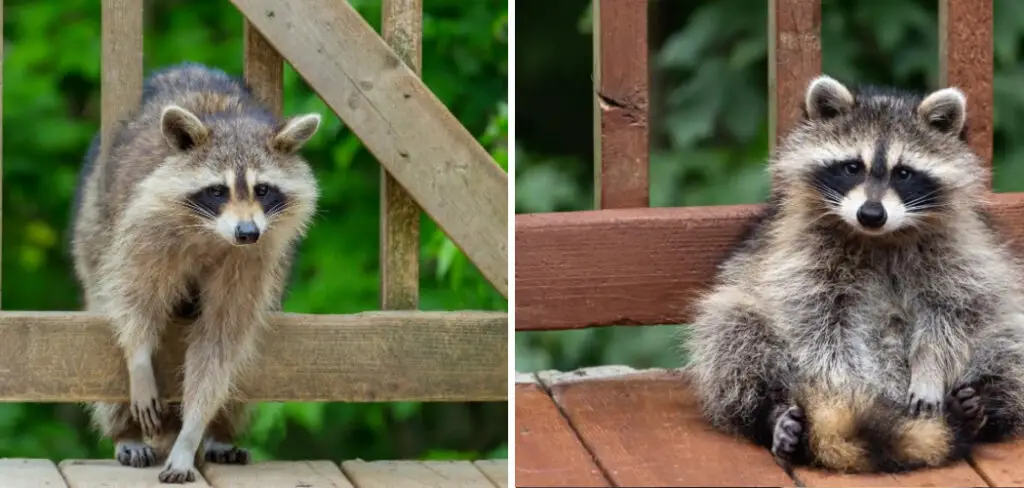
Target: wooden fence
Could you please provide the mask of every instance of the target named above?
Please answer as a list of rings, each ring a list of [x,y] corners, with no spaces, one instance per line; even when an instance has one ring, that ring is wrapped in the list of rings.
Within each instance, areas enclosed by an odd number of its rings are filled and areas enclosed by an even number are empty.
[[[242,392],[249,401],[502,401],[508,397],[507,313],[480,311],[436,312],[418,311],[419,218],[421,210],[430,215],[500,293],[507,297],[507,174],[419,79],[422,0],[383,0],[383,40],[347,2],[334,0],[231,0],[246,18],[244,76],[256,95],[281,114],[283,60],[291,65],[382,163],[381,271],[381,311],[347,315],[277,314],[272,332],[264,341],[258,381],[243,384]],[[76,312],[0,312],[0,401],[124,401],[129,397],[125,364],[102,315]],[[107,154],[113,128],[139,105],[143,76],[143,0],[103,0],[101,154]],[[170,400],[180,399],[180,383],[174,375],[184,356],[184,342],[173,339],[155,358],[162,395]]]
[[[516,330],[553,330],[615,325],[652,325],[688,323],[695,297],[711,282],[716,266],[761,205],[736,205],[648,209],[648,167],[647,0],[596,0],[594,16],[595,74],[595,192],[600,210],[516,215],[515,227]],[[957,85],[967,93],[971,146],[991,165],[992,150],[993,0],[938,0],[940,15],[940,52],[942,85]],[[799,120],[802,97],[809,82],[821,72],[820,0],[769,0],[769,98],[773,143]],[[1024,193],[993,194],[995,219],[1019,242],[1024,241]]]

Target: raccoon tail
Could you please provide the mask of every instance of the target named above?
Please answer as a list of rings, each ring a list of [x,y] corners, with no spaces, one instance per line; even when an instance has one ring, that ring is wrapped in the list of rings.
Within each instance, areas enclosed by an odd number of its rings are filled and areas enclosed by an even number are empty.
[[[907,413],[905,406],[872,395],[859,393],[833,394],[816,392],[797,399],[806,416],[807,447],[811,463],[830,469],[846,472],[882,472],[893,473],[928,467],[935,467],[966,457],[971,448],[971,438],[950,419],[940,416],[914,418]]]

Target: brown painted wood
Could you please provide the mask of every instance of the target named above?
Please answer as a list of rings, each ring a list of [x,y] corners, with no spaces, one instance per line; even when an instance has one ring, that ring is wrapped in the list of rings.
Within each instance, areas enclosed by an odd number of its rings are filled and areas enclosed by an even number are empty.
[[[588,451],[584,447],[553,401],[539,385],[532,383],[517,383],[515,395],[515,486],[586,487],[605,487],[612,486],[602,474]]]
[[[163,469],[162,464],[146,468],[134,468],[121,465],[114,459],[106,460],[65,460],[60,462],[58,466],[69,488],[165,488],[169,485],[159,482],[158,475]],[[186,485],[190,488],[211,488],[210,484],[200,475],[193,483]]]
[[[809,82],[821,73],[821,43],[820,38],[821,0],[769,0],[769,115],[770,133],[774,135],[769,141],[773,152],[778,138],[788,133],[800,118],[804,95]]]
[[[4,488],[66,488],[67,486],[56,465],[51,460],[35,459],[8,458],[0,460],[0,485]]]
[[[949,466],[931,469],[925,469],[894,475],[882,474],[845,475],[816,469],[812,470],[804,468],[797,469],[797,474],[808,486],[823,487],[891,487],[895,486],[910,487],[963,486],[986,486],[986,481],[965,460]]]
[[[244,61],[243,76],[257,98],[269,107],[276,116],[282,116],[283,59],[270,43],[247,21],[243,21],[244,53]]]
[[[344,315],[310,314],[277,314],[261,345],[261,358],[238,386],[248,401],[505,401],[508,395],[508,316],[500,312],[405,312],[391,311]],[[98,314],[50,312],[0,312],[0,400],[29,402],[127,401],[128,383],[125,362],[105,319]],[[180,370],[186,345],[179,324],[172,324],[162,347],[155,357],[155,367],[162,397],[170,401],[180,398]]]
[[[419,276],[420,226],[421,209],[397,180],[396,181],[383,165],[380,169],[381,184],[380,259],[380,303],[382,309],[414,309],[418,308]],[[419,76],[421,72],[422,56],[422,0],[384,0],[382,6],[382,37],[409,68]]]
[[[982,445],[975,448],[971,456],[978,471],[988,482],[990,486],[1024,486],[1024,466],[1021,462],[1024,457],[1024,439],[1013,441]]]
[[[493,484],[470,461],[371,461],[354,460],[343,462],[340,467],[357,488],[493,488]]]
[[[593,35],[594,85],[595,192],[596,208],[628,208],[649,206],[649,121],[648,99],[649,95],[648,50],[648,0],[598,0],[593,3],[594,31]]]
[[[966,93],[968,109],[968,134],[971,147],[990,165],[992,160],[993,124],[993,0],[939,0],[940,83],[944,86],[957,86]]]
[[[689,383],[681,374],[660,370],[638,372],[616,367],[604,367],[541,377],[581,438],[617,486],[793,486],[793,482],[775,463],[767,449],[713,431],[703,419]]]
[[[732,205],[728,206],[631,209],[517,215],[515,232],[516,330],[548,330],[610,325],[644,325],[688,323],[692,315],[690,308],[694,300],[709,284],[717,265],[758,210],[760,205]],[[1002,193],[991,196],[994,221],[1015,241],[1018,252],[1024,251],[1024,193]]]
[[[329,461],[321,460],[317,461],[264,461],[246,465],[228,465],[208,463],[201,468],[204,477],[213,488],[248,488],[252,487],[267,488],[354,488],[353,484],[348,480],[337,465]]]
[[[508,176],[483,147],[384,41],[348,2],[332,0],[232,0],[232,2],[320,96],[444,231],[501,295],[508,296]]]

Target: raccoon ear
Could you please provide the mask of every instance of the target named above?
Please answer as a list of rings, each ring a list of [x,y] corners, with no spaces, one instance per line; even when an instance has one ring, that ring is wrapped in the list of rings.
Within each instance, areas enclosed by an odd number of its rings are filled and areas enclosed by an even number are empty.
[[[854,98],[850,91],[841,83],[826,75],[822,75],[812,80],[807,89],[805,99],[805,112],[808,118],[818,120],[829,119],[847,112],[851,109],[854,103]]]
[[[959,134],[962,130],[966,121],[966,96],[960,89],[953,87],[934,91],[921,101],[917,108],[917,114],[922,121],[929,126],[943,133],[950,134]]]
[[[285,154],[290,154],[297,151],[315,134],[319,127],[321,118],[320,114],[314,113],[290,117],[282,126],[272,138],[271,145],[273,149]]]
[[[177,105],[171,104],[163,108],[161,115],[161,129],[163,137],[174,150],[184,151],[203,144],[207,141],[209,130],[193,113]]]

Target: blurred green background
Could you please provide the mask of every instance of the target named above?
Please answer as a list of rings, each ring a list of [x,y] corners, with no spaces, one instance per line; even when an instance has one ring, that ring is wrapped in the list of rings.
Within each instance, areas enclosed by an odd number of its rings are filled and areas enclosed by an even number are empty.
[[[767,0],[650,0],[649,20],[651,141],[650,190],[652,207],[756,203],[768,197],[768,180],[764,171],[768,150],[767,100]],[[592,50],[590,0],[517,0],[516,73],[515,207],[518,213],[593,209],[593,167]],[[821,30],[823,71],[847,83],[878,83],[923,90],[939,87],[937,0],[822,0]],[[568,369],[599,364],[624,364],[636,367],[678,367],[683,360],[675,349],[679,328],[670,326],[641,327],[623,326],[559,332],[520,332],[515,335],[516,370]],[[994,0],[994,185],[997,191],[1024,191],[1024,137],[1013,137],[1024,132],[1024,0]]]
[[[100,119],[101,2],[94,0],[4,1],[3,126],[3,308],[9,310],[79,310],[79,293],[67,251],[65,233],[77,170]],[[262,403],[245,442],[259,459],[466,459],[507,457],[507,402],[479,403]],[[325,115],[324,124],[303,152],[314,166],[322,191],[319,214],[302,249],[285,311],[311,313],[349,313],[378,309],[379,163],[286,64],[284,114],[315,111]],[[430,0],[423,2],[423,80],[507,171],[507,3],[501,0]],[[242,68],[242,17],[229,1],[166,0],[145,2],[145,70],[186,60],[206,63],[240,76]],[[112,457],[112,446],[89,429],[85,410],[77,404],[0,404],[0,457]],[[422,219],[421,308],[432,310],[507,310],[507,303],[426,216]],[[379,32],[381,0],[348,0]]]

